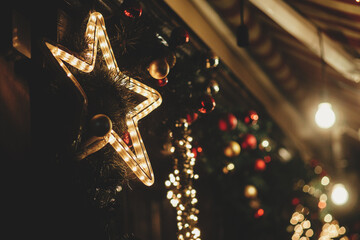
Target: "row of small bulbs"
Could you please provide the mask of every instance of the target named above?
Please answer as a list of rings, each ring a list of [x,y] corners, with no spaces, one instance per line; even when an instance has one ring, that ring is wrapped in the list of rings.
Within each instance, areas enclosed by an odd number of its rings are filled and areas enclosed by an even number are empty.
[[[193,180],[199,178],[199,175],[194,173],[194,168],[196,161],[194,154],[191,150],[192,148],[191,141],[193,140],[191,136],[184,136],[184,138],[179,140],[175,140],[174,143],[170,150],[174,155],[174,171],[169,174],[169,179],[165,181],[165,185],[168,189],[167,196],[171,204],[177,210],[177,223],[178,231],[177,236],[178,240],[201,240],[200,237],[201,233],[200,229],[196,227],[198,220],[198,216],[199,211],[195,206],[198,201],[196,197],[196,191],[193,187]],[[181,159],[176,158],[175,156],[181,156]]]

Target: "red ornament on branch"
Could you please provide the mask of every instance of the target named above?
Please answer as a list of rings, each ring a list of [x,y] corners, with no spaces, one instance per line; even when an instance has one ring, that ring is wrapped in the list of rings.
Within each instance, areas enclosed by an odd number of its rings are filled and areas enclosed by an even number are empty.
[[[300,199],[296,197],[294,197],[291,202],[292,204],[292,205],[296,206],[300,203]]]
[[[215,108],[216,104],[214,98],[212,96],[205,94],[200,99],[200,108],[199,106],[198,111],[205,114],[210,112]]]
[[[221,118],[220,118],[218,122],[218,126],[221,131],[229,131],[235,129],[237,125],[237,119],[233,114],[229,113],[227,114]]]
[[[258,159],[255,161],[254,168],[256,171],[264,171],[266,168],[266,164],[264,160],[262,159]]]
[[[191,124],[196,121],[198,117],[198,113],[194,113],[196,112],[192,113],[188,113],[186,116],[186,120],[188,124]]]
[[[256,124],[259,119],[259,117],[257,113],[253,110],[250,110],[246,116],[245,115],[244,122],[246,124],[252,125]]]
[[[168,78],[166,77],[162,79],[157,79],[157,84],[160,88],[161,87],[165,86],[168,82]]]
[[[123,4],[122,5],[123,12],[125,16],[135,19],[140,17],[142,14],[142,7],[139,2],[138,2],[134,0],[124,0]]]
[[[181,27],[177,27],[179,28],[176,28],[172,31],[170,39],[170,46],[172,47],[176,47],[180,45],[184,44],[190,41],[190,39],[189,34],[187,30]]]
[[[263,209],[262,210],[261,208],[257,210],[254,215],[255,218],[259,218],[265,214],[263,213],[265,213]]]
[[[131,148],[132,147],[132,143],[129,132],[125,132],[121,137],[123,140],[128,146],[129,147]]]
[[[251,134],[246,134],[241,144],[242,149],[256,149],[257,145],[257,140],[255,136]]]

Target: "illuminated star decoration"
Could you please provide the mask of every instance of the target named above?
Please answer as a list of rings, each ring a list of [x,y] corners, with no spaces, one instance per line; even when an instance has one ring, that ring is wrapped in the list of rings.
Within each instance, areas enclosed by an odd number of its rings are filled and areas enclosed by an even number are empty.
[[[135,174],[145,185],[150,186],[154,183],[154,176],[150,161],[143,141],[138,128],[138,121],[146,116],[160,105],[162,101],[161,95],[157,91],[138,81],[129,77],[125,87],[130,90],[147,98],[126,115],[126,123],[133,145],[135,153],[132,151],[116,132],[112,130],[109,134],[109,142],[115,150]],[[85,36],[88,40],[88,49],[85,54],[86,59],[84,60],[73,55],[62,49],[62,46],[56,46],[46,41],[45,44],[59,64],[80,92],[83,98],[83,109],[86,109],[88,102],[86,94],[74,76],[64,64],[65,62],[83,72],[90,73],[94,69],[96,58],[98,42],[107,66],[110,71],[115,71],[118,77],[121,73],[119,69],[107,34],[104,20],[102,15],[97,12],[92,12],[90,16],[86,29]]]

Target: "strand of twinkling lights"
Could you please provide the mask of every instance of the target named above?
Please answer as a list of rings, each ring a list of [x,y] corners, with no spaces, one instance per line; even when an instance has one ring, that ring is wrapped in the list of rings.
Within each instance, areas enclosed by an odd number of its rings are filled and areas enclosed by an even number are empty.
[[[198,216],[199,211],[195,206],[198,201],[196,197],[196,191],[193,187],[193,180],[198,179],[198,175],[194,173],[194,167],[196,160],[193,152],[192,151],[192,137],[188,134],[190,133],[187,127],[187,123],[184,121],[176,124],[176,128],[175,131],[170,133],[170,137],[173,137],[173,145],[170,150],[174,160],[174,172],[169,174],[169,180],[165,180],[165,186],[169,189],[167,193],[167,197],[170,201],[171,205],[177,210],[177,225],[178,229],[177,236],[178,240],[200,240],[200,230],[196,227],[198,220]]]

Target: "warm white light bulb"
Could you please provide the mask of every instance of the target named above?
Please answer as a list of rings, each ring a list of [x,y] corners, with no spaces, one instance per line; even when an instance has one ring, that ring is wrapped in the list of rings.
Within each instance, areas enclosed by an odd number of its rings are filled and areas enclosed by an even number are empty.
[[[318,126],[325,129],[332,127],[334,125],[336,118],[335,114],[332,109],[332,105],[329,103],[325,102],[318,104],[318,109],[315,115],[315,121]]]
[[[331,197],[333,203],[337,205],[344,205],[348,200],[349,196],[348,192],[343,184],[335,184],[332,190]]]

